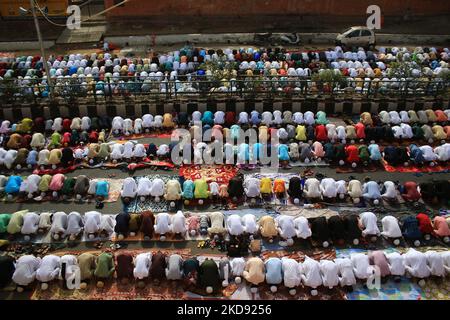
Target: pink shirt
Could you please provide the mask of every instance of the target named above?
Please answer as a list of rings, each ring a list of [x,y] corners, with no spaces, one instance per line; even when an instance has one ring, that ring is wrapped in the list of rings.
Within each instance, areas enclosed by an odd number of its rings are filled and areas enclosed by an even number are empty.
[[[441,216],[436,216],[433,221],[434,222],[434,226],[435,232],[438,236],[443,237],[445,237],[450,236],[450,229],[447,223],[445,218]]]
[[[53,176],[49,186],[49,189],[53,191],[58,191],[62,189],[65,178],[66,177],[62,174],[57,174]]]
[[[375,251],[370,251],[368,255],[369,259],[371,265],[377,266],[379,268],[381,277],[384,277],[390,275],[390,269],[388,261],[383,251],[379,250]]]

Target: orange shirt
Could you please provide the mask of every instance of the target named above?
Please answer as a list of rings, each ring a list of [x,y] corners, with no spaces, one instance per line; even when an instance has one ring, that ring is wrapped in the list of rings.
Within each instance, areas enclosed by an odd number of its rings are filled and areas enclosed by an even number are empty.
[[[284,193],[285,191],[285,181],[282,179],[275,179],[274,181],[273,188],[273,192],[276,193]]]

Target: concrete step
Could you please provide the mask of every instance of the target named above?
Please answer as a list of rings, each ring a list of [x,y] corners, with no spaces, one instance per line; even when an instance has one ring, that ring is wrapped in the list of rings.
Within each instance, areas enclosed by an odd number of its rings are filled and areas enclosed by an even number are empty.
[[[95,26],[84,25],[82,28],[74,30],[66,29],[62,32],[59,38],[57,39],[56,44],[67,44],[80,43],[99,42],[106,30],[106,25],[93,25]]]

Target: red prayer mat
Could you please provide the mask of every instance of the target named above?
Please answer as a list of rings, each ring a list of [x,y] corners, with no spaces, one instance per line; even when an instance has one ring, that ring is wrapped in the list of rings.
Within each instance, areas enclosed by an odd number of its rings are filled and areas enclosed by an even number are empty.
[[[446,172],[450,171],[450,164],[444,164],[432,166],[427,165],[419,166],[412,165],[406,166],[393,166],[389,165],[386,161],[383,160],[383,164],[384,168],[387,172],[399,172],[420,173],[433,173]]]
[[[219,184],[228,184],[229,180],[237,174],[238,170],[237,166],[229,165],[184,165],[180,167],[179,174],[186,179],[189,179],[193,181],[198,179],[205,178],[209,182],[215,181]]]

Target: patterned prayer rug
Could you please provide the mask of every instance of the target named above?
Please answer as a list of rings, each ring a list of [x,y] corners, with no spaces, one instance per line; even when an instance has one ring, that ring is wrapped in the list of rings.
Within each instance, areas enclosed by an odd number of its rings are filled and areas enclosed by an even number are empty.
[[[180,167],[179,174],[185,179],[195,180],[199,179],[204,178],[209,182],[215,181],[219,184],[228,184],[229,180],[237,174],[238,170],[237,166],[227,165],[184,165]]]

